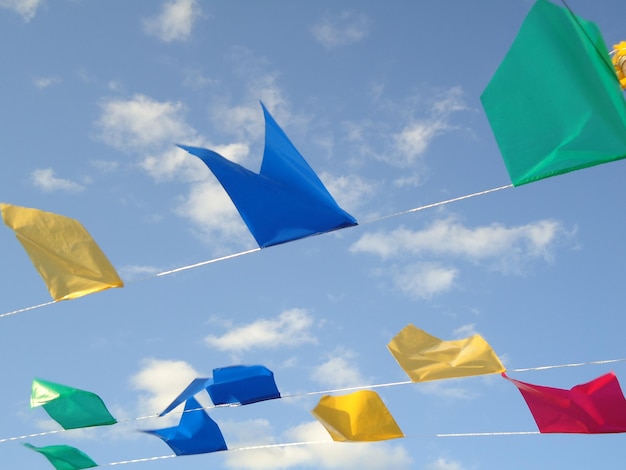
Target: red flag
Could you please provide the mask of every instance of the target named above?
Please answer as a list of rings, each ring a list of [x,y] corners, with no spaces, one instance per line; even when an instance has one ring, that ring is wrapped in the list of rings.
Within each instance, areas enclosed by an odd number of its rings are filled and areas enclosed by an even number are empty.
[[[578,385],[569,390],[540,386],[526,383],[511,379],[503,373],[503,377],[514,383],[522,394],[532,414],[541,433],[613,433],[626,432],[626,401],[617,378],[614,373],[610,372],[589,382]]]

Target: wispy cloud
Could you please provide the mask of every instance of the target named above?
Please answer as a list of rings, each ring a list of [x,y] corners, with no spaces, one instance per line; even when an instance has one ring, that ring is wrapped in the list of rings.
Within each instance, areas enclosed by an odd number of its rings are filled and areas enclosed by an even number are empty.
[[[85,188],[80,184],[71,180],[57,177],[54,170],[50,167],[45,169],[35,169],[31,175],[31,180],[36,187],[46,192],[60,191],[77,192],[83,191]]]
[[[36,88],[41,89],[45,89],[57,84],[61,83],[61,79],[55,76],[50,76],[46,77],[38,77],[32,80]]]
[[[316,41],[328,48],[331,48],[353,44],[363,40],[369,32],[370,22],[367,16],[361,13],[352,11],[345,11],[338,15],[330,17],[329,16],[317,22],[311,29],[311,31]]]
[[[320,178],[329,191],[337,201],[339,205],[349,212],[352,212],[374,198],[380,185],[378,182],[365,179],[357,175],[349,175],[335,176],[325,172],[320,174]]]
[[[0,8],[4,8],[12,10],[21,15],[26,22],[30,21],[36,14],[38,9],[44,2],[44,0],[0,0]]]
[[[433,381],[421,383],[417,390],[421,393],[427,395],[431,395],[439,397],[443,397],[456,400],[460,399],[465,400],[476,398],[477,394],[470,389],[462,380],[450,379],[445,381]]]
[[[226,423],[222,426],[232,439],[235,447],[286,442],[318,442],[310,445],[263,449],[229,453],[225,455],[227,467],[245,470],[254,470],[300,468],[336,469],[359,468],[371,470],[384,469],[412,469],[412,460],[403,446],[387,442],[361,443],[354,445],[332,442],[330,436],[319,422],[306,422],[287,430],[278,436],[266,420],[256,420],[243,423]],[[320,441],[328,441],[328,443],[318,443]]]
[[[184,41],[188,39],[191,35],[195,21],[202,15],[197,0],[172,0],[163,4],[161,11],[157,16],[143,20],[144,31],[148,34],[156,37],[165,42]]]
[[[459,462],[441,457],[436,460],[430,463],[426,466],[424,470],[464,470],[465,466],[464,468]]]
[[[453,87],[445,92],[432,103],[429,115],[423,118],[413,120],[405,125],[403,129],[393,135],[392,153],[383,155],[382,159],[390,163],[405,167],[413,165],[418,157],[425,153],[432,141],[438,136],[451,129],[450,117],[455,113],[466,109],[463,99],[463,93],[460,87]]]
[[[364,385],[369,382],[362,375],[357,365],[354,365],[355,353],[347,350],[337,349],[321,364],[315,367],[311,375],[311,379],[324,386],[334,388],[339,388]]]
[[[424,255],[428,254],[458,256],[477,261],[490,258],[506,258],[513,261],[523,258],[542,258],[548,260],[552,257],[550,249],[558,239],[566,234],[564,227],[557,221],[548,219],[524,225],[509,227],[499,223],[473,228],[465,227],[453,217],[436,221],[424,230],[414,231],[401,227],[390,232],[366,233],[351,248],[352,253],[370,253],[386,259],[409,253],[415,255]]]
[[[413,298],[428,299],[452,289],[462,273],[452,263],[463,260],[485,265],[486,268],[504,273],[522,273],[533,260],[551,261],[556,244],[571,236],[559,222],[547,219],[524,225],[508,227],[502,224],[494,224],[472,228],[464,226],[452,216],[434,222],[423,230],[416,231],[401,227],[388,232],[366,233],[350,247],[351,253],[369,253],[390,261],[390,265],[379,268],[373,273],[382,279],[391,280],[394,288]]]
[[[436,295],[441,294],[451,289],[459,273],[457,269],[443,266],[435,262],[422,262],[391,268],[391,277],[395,287],[409,297],[425,299],[429,299]]]
[[[315,343],[317,340],[311,331],[314,321],[313,317],[304,309],[290,309],[271,319],[260,319],[246,325],[235,327],[221,336],[208,335],[204,338],[207,345],[216,349],[233,353],[248,351],[254,349],[273,349],[285,346],[295,346],[307,343]]]
[[[213,247],[217,250],[224,243],[231,243],[235,240],[246,240],[247,231],[231,201],[205,165],[201,161],[173,144],[178,142],[193,145],[206,146],[205,142],[185,120],[185,109],[181,102],[158,101],[144,95],[136,95],[129,99],[110,99],[101,101],[101,114],[96,124],[99,129],[99,137],[106,143],[125,152],[134,152],[140,156],[139,167],[157,181],[176,179],[191,183],[188,194],[180,198],[175,212],[191,221],[204,239],[209,235]],[[248,145],[237,143],[224,146],[212,146],[215,150],[236,161],[242,159],[248,152]]]

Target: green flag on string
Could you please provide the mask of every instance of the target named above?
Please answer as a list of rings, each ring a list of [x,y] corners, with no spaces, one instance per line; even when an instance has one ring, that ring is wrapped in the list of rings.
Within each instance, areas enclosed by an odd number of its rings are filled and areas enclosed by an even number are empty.
[[[43,406],[48,415],[65,429],[73,429],[85,427],[115,424],[116,420],[109,412],[101,398],[94,393],[51,382],[38,379],[33,379],[30,404],[31,408]]]
[[[91,468],[98,466],[91,458],[78,449],[65,445],[56,445],[41,447],[36,447],[27,443],[24,446],[41,454],[44,455],[57,470],[77,470]]]
[[[626,103],[605,43],[596,25],[574,15],[567,9],[557,6],[546,0],[538,0],[527,16],[512,46],[482,95],[481,100],[514,186],[620,159],[626,158]]]

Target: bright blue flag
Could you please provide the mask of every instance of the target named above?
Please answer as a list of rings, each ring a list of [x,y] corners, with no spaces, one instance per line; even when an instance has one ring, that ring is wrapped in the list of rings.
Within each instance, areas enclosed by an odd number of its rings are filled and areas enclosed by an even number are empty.
[[[240,404],[244,405],[262,401],[280,398],[280,394],[276,385],[273,372],[261,365],[246,366],[241,365],[213,369],[213,378],[196,378],[185,389],[159,416],[163,416],[202,390],[206,389],[214,405]]]
[[[244,405],[262,401],[280,398],[280,394],[275,383],[273,372],[261,365],[247,366],[240,365],[214,369],[213,382],[207,389],[212,401],[215,405],[240,403]]]
[[[198,157],[208,166],[227,192],[260,247],[263,248],[322,233],[357,225],[356,219],[342,209],[338,205],[316,174],[262,104],[265,120],[265,147],[260,173],[255,173],[227,159],[215,152],[202,148],[179,145],[181,148]]]
[[[174,451],[177,456],[199,454],[227,450],[227,447],[222,434],[217,424],[209,416],[198,402],[193,398],[189,398],[186,403],[184,412],[178,425],[173,427],[156,430],[147,430],[143,432],[157,436],[160,438]]]

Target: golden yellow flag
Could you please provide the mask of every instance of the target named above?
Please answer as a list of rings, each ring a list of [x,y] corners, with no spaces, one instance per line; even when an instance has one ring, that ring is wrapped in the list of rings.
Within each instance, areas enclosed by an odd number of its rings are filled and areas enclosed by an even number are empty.
[[[506,370],[491,347],[481,336],[477,334],[465,339],[445,341],[431,335],[409,324],[398,333],[387,345],[388,349],[413,382],[419,382],[442,379],[464,377],[504,372]]]
[[[56,214],[35,209],[0,203],[4,223],[13,229],[17,238],[23,246],[34,265],[44,280],[53,299],[57,301],[72,299],[114,287],[123,287],[123,282],[119,277],[115,269],[83,226],[76,220]]]
[[[342,396],[323,396],[316,407],[312,410],[312,414],[319,420],[329,433],[334,441],[378,441],[404,437],[402,432],[384,403],[376,392],[365,390]]]

